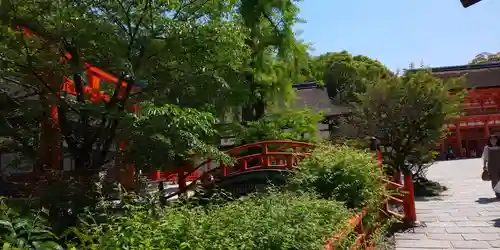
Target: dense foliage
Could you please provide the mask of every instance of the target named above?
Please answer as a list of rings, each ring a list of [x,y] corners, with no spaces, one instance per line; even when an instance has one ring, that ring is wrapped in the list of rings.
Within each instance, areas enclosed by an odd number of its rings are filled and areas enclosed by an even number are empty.
[[[164,210],[153,216],[147,211],[134,211],[126,217],[117,218],[109,227],[103,228],[99,226],[88,228],[87,234],[92,234],[91,241],[86,242],[86,249],[114,249],[123,247],[137,249],[284,249],[320,249],[324,243],[324,239],[330,236],[332,232],[339,232],[342,228],[342,224],[351,214],[339,203],[332,201],[318,200],[313,195],[286,193],[271,193],[264,196],[253,196],[221,205],[190,209],[182,208]]]
[[[51,229],[43,218],[36,213],[22,216],[16,211],[7,206],[3,199],[0,199],[0,241],[2,245],[2,249],[50,249],[61,249],[57,243],[57,236],[51,232]]]
[[[1,237],[5,249],[63,249],[61,245],[68,249],[211,249],[322,249],[325,240],[333,233],[338,233],[344,229],[346,220],[354,215],[339,202],[328,200],[317,199],[314,194],[299,194],[288,192],[274,192],[270,193],[254,195],[221,205],[214,205],[192,208],[182,207],[162,209],[153,212],[149,209],[135,207],[128,211],[126,216],[109,215],[109,222],[105,224],[97,224],[92,221],[71,231],[78,237],[75,241],[57,244],[57,238],[42,226],[44,222],[12,216],[5,218],[5,212],[0,221]]]
[[[372,206],[381,202],[386,194],[385,186],[381,184],[381,180],[384,176],[383,172],[378,166],[373,154],[351,148],[344,146],[335,146],[325,145],[317,148],[311,156],[300,162],[296,172],[291,179],[291,185],[296,189],[305,190],[315,192],[325,199],[334,199],[345,203],[347,207],[359,209],[368,206]]]
[[[2,1],[0,49],[2,68],[0,74],[2,81],[2,101],[8,109],[2,109],[3,127],[8,128],[7,136],[12,143],[5,147],[23,150],[24,156],[49,167],[54,161],[44,157],[37,135],[42,130],[42,138],[60,138],[68,145],[67,152],[78,170],[89,170],[94,174],[115,157],[112,153],[116,137],[127,128],[141,126],[145,134],[156,134],[160,130],[165,139],[155,141],[157,151],[148,150],[142,154],[165,155],[167,164],[187,155],[185,143],[171,143],[175,141],[189,141],[201,130],[212,131],[214,122],[201,122],[194,127],[195,131],[186,130],[173,136],[172,129],[176,124],[141,122],[127,118],[127,107],[134,102],[149,101],[148,106],[156,110],[172,107],[179,112],[170,112],[171,122],[183,120],[206,121],[195,112],[181,110],[187,108],[209,113],[216,118],[224,117],[229,113],[240,119],[252,121],[263,116],[268,104],[290,100],[292,84],[304,78],[307,73],[307,47],[296,40],[292,27],[298,20],[296,2],[291,0],[269,1],[159,1],[121,1],[58,1],[54,2],[40,1]],[[117,76],[118,80],[128,83],[126,88],[103,83],[101,87],[110,98],[109,102],[94,104],[84,90],[87,80],[83,60]],[[203,144],[213,144],[219,135],[203,132],[207,135],[196,139],[202,154],[210,155],[215,152]],[[67,95],[59,96],[57,90],[62,84],[63,74],[74,80],[76,96]],[[55,131],[48,110],[55,105],[58,110],[60,131]],[[139,167],[169,167],[156,165],[157,161],[147,163],[138,158]],[[59,59],[61,51],[68,52],[71,58],[61,66]],[[28,36],[16,27],[28,27],[38,36]],[[131,150],[142,150],[143,143],[130,144]],[[43,98],[28,100],[22,92]],[[141,121],[148,120],[145,116],[152,112],[145,112],[140,115]],[[20,90],[13,94],[11,88]],[[50,76],[43,72],[54,72]]]
[[[387,77],[392,74],[388,68],[378,61],[362,55],[353,56],[345,51],[340,52],[327,53],[315,58],[312,64],[312,68],[315,78],[321,81],[326,85],[330,98],[338,100],[341,103],[347,103],[358,100],[355,97],[355,93],[361,93],[365,91],[366,85],[378,80],[378,79]]]
[[[319,140],[318,129],[318,123],[323,120],[323,116],[320,114],[316,114],[309,109],[293,110],[295,109],[289,109],[285,110],[282,110],[268,114],[257,121],[247,123],[246,126],[239,127],[237,137],[246,143],[250,143],[267,140],[289,140],[309,142],[314,142]]]
[[[500,52],[494,53],[484,52],[475,56],[475,58],[469,63],[471,64],[475,64],[492,63],[496,63],[500,62]]]

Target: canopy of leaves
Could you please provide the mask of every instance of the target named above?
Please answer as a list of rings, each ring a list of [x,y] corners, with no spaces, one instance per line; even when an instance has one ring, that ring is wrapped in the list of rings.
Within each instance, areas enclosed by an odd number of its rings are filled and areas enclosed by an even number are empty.
[[[276,111],[265,116],[258,121],[250,122],[244,127],[239,127],[239,131],[237,133],[237,138],[239,138],[246,143],[251,143],[266,140],[289,140],[309,142],[313,142],[319,140],[317,124],[324,118],[321,114],[316,114],[309,109],[288,109],[286,110]]]
[[[475,57],[471,62],[470,64],[474,64],[491,63],[496,63],[500,62],[500,52],[494,53],[484,52],[475,56]]]
[[[132,125],[125,132],[131,140],[131,144],[128,151],[133,157],[136,167],[145,169],[166,168],[177,168],[182,166],[196,155],[203,157],[210,157],[214,159],[230,161],[227,156],[217,149],[219,135],[215,129],[216,120],[212,114],[207,112],[201,112],[195,109],[187,108],[181,108],[177,106],[169,104],[160,107],[156,106],[149,102],[145,102],[141,107],[141,115],[131,115],[131,121],[126,124]]]
[[[342,103],[348,103],[356,100],[355,93],[361,93],[365,91],[366,85],[381,78],[387,77],[393,75],[388,68],[378,61],[362,55],[353,56],[345,51],[340,52],[326,53],[313,60],[312,65],[312,69],[315,79],[319,79],[326,85],[330,98],[336,99]]]
[[[248,29],[248,36],[246,40],[246,44],[251,51],[251,55],[245,78],[245,82],[250,90],[250,94],[242,113],[242,119],[245,121],[254,121],[264,116],[266,107],[272,100],[273,94],[278,93],[285,96],[291,94],[291,85],[302,80],[303,76],[309,74],[308,65],[307,46],[296,40],[293,28],[296,23],[301,21],[297,16],[299,10],[296,4],[299,1],[293,0],[243,0],[239,9],[244,26]]]
[[[6,84],[2,84],[2,107],[10,107],[1,111],[9,141],[33,157],[37,158],[39,125],[49,106],[58,106],[62,136],[78,168],[99,169],[104,163],[116,134],[131,128],[149,130],[153,127],[171,138],[155,141],[156,148],[166,157],[185,156],[194,151],[171,141],[192,141],[192,135],[201,136],[205,146],[215,142],[210,132],[214,123],[211,119],[224,115],[258,99],[265,104],[289,99],[292,84],[301,80],[301,74],[307,71],[306,46],[296,40],[292,27],[297,21],[298,9],[294,0],[264,1],[249,0],[231,1],[131,1],[127,0],[113,1],[2,1],[0,33],[0,77]],[[113,99],[107,104],[94,104],[82,89],[87,83],[84,61],[96,66],[128,83],[126,98],[118,100],[117,95],[124,90],[106,83],[101,83],[101,89]],[[183,126],[178,135],[164,124],[152,123],[144,116],[153,115],[154,121],[165,115],[147,111],[137,116],[139,120],[125,119],[128,104],[154,100],[146,105],[153,110],[169,110],[167,121],[176,122],[184,119],[199,123],[190,128]],[[75,81],[76,97],[57,95],[64,75]],[[16,28],[20,25],[28,27],[38,35],[28,36]],[[59,59],[67,51],[72,58],[62,66]],[[19,89],[21,96],[12,95],[12,88]],[[206,111],[214,116],[207,120],[199,117],[208,117]],[[252,84],[249,84],[248,74],[252,74]],[[25,94],[36,97],[28,101]],[[160,141],[167,143],[161,147]]]
[[[462,93],[450,94],[451,90],[461,89],[462,79],[453,79],[445,82],[433,76],[430,72],[423,70],[417,71],[408,71],[404,76],[395,76],[380,80],[368,85],[366,92],[358,95],[359,102],[356,106],[356,122],[361,128],[365,135],[376,136],[385,150],[383,150],[384,162],[395,168],[400,168],[407,160],[411,163],[417,163],[421,160],[429,158],[441,138],[446,135],[447,131],[444,125],[451,119],[460,115],[460,106],[463,97]]]

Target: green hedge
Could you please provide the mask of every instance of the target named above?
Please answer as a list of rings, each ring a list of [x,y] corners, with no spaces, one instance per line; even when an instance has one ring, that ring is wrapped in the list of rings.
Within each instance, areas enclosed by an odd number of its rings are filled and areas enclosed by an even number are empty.
[[[329,200],[317,199],[314,195],[276,192],[259,196],[255,195],[222,205],[190,209],[185,208],[169,209],[160,212],[158,216],[152,216],[146,211],[136,211],[127,216],[118,218],[110,224],[106,230],[99,226],[89,228],[84,235],[90,236],[96,242],[87,242],[86,249],[205,249],[209,250],[232,249],[298,249],[302,250],[313,249],[322,249],[327,238],[332,236],[332,232],[340,232],[347,221],[352,215],[340,202]]]
[[[290,182],[292,188],[305,191],[318,193],[323,199],[334,199],[345,203],[348,208],[360,208],[380,204],[387,190],[380,180],[385,176],[377,164],[374,153],[359,150],[344,146],[321,145],[313,152],[311,156],[300,162],[295,174],[291,177]]]

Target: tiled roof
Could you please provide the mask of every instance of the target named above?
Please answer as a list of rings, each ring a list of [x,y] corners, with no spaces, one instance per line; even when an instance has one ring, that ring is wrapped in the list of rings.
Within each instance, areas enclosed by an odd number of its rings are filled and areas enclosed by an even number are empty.
[[[444,80],[454,77],[459,77],[465,75],[466,81],[466,86],[470,88],[483,88],[500,87],[500,63],[496,62],[492,63],[488,63],[469,65],[449,66],[445,67],[436,67],[430,69],[433,75]]]
[[[296,99],[292,106],[295,108],[311,108],[315,112],[323,112],[326,116],[331,116],[349,113],[351,112],[350,108],[346,106],[342,106],[333,104],[328,95],[325,87],[317,86],[315,83],[307,83],[297,84],[293,86],[296,90]]]

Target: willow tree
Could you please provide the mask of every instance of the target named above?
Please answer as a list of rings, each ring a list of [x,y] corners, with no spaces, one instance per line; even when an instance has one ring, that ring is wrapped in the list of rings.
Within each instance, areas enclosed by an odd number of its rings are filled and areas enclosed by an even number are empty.
[[[301,20],[297,16],[299,10],[296,4],[296,0],[242,0],[238,11],[241,15],[242,21],[248,32],[245,43],[250,50],[251,54],[245,74],[245,80],[248,87],[249,97],[242,109],[242,121],[254,121],[264,116],[267,104],[269,103],[268,95],[270,90],[278,90],[284,92],[296,82],[290,82],[297,79],[306,71],[300,70],[307,67],[307,54],[303,44],[297,41],[293,29],[294,25]]]

